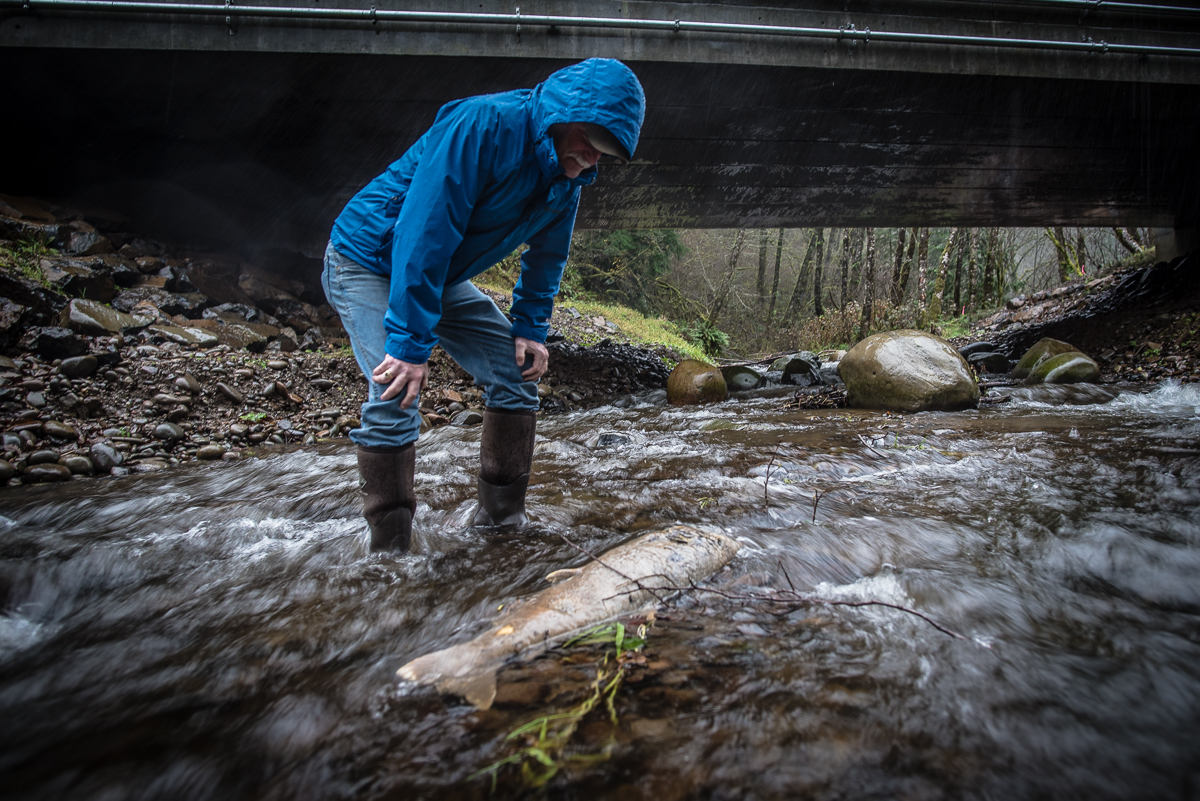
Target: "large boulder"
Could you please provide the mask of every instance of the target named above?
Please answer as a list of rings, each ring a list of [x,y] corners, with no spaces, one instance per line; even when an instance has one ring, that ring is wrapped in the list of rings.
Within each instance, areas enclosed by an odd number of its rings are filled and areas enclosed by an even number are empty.
[[[720,368],[695,360],[684,360],[677,365],[668,377],[667,388],[667,397],[669,402],[675,405],[685,405],[709,403],[724,401],[728,396],[728,388]]]
[[[921,331],[899,330],[871,336],[854,346],[839,363],[839,372],[847,387],[848,403],[851,407],[910,412],[929,410],[958,410],[977,406],[980,395],[979,389],[965,360],[947,341]]]
[[[1026,379],[1037,364],[1049,358],[1065,353],[1078,352],[1076,347],[1065,342],[1050,338],[1043,338],[1028,349],[1011,372],[1010,376],[1015,379]]]
[[[816,355],[808,351],[802,351],[789,357],[782,369],[782,379],[783,383],[805,386],[819,385],[824,383],[820,373],[821,361]]]
[[[1030,372],[1026,379],[1026,384],[1057,384],[1094,383],[1100,378],[1100,368],[1096,362],[1081,352],[1072,351],[1041,360]]]

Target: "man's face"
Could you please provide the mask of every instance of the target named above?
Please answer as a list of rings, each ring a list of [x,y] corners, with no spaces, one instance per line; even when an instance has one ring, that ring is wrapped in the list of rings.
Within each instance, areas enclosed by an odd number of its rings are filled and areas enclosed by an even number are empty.
[[[557,158],[564,174],[572,180],[597,163],[602,153],[592,146],[581,123],[568,123],[552,133]]]

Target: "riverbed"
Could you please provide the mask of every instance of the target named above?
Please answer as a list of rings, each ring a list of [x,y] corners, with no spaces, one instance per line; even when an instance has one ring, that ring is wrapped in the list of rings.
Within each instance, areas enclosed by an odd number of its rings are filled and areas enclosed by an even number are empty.
[[[0,501],[0,777],[7,797],[33,799],[484,798],[493,792],[490,778],[471,775],[515,752],[508,731],[577,702],[602,653],[558,650],[502,671],[497,706],[485,712],[394,676],[408,659],[473,637],[503,604],[545,588],[544,576],[652,529],[680,522],[721,530],[743,543],[737,559],[702,588],[672,599],[649,628],[644,661],[615,696],[616,727],[599,711],[581,727],[572,754],[606,757],[568,762],[543,791],[550,798],[674,799],[701,798],[1200,798],[1200,388],[1169,383],[1156,387],[1015,388],[1010,401],[969,412],[905,415],[849,410],[796,410],[777,397],[741,398],[702,408],[670,408],[658,392],[541,420],[528,510],[536,522],[521,533],[471,529],[479,429],[439,428],[421,437],[417,462],[418,507],[414,554],[369,555],[351,447],[344,443],[135,476],[12,489]],[[877,600],[919,611],[937,624],[895,608],[828,606],[818,600]],[[496,797],[524,795],[516,770],[499,771]],[[817,600],[789,606],[769,603],[775,592],[794,589]]]

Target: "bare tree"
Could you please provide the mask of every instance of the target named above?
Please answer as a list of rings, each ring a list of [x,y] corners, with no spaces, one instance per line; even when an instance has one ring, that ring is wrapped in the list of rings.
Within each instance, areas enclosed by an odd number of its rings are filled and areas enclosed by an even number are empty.
[[[803,293],[804,281],[815,254],[815,243],[818,236],[818,231],[814,231],[809,237],[806,247],[805,254],[794,285],[785,314],[785,319],[789,321],[794,320],[794,315],[798,315],[802,306],[801,297]]]
[[[817,228],[817,252],[814,263],[813,290],[814,314],[819,317],[824,314],[821,294],[823,286],[823,268],[829,256],[832,252],[832,246],[827,254],[824,247],[825,240],[823,228]],[[831,243],[834,229],[831,229]]]
[[[864,272],[865,282],[865,295],[859,332],[858,340],[865,339],[869,334],[872,323],[874,302],[876,293],[875,246],[875,229],[870,227],[866,229],[865,246],[866,251]]]
[[[918,274],[917,278],[918,282],[917,289],[918,298],[917,313],[917,328],[923,328],[925,323],[925,316],[927,308],[928,255],[930,232],[930,228],[920,228],[919,238],[917,270]]]
[[[765,279],[766,281],[766,269],[768,261],[769,243],[770,234],[768,229],[761,229],[759,241],[757,282],[756,287],[760,306],[765,302],[766,298]]]
[[[848,302],[848,283],[850,259],[851,233],[851,229],[844,229],[843,233],[841,255],[841,284],[840,309],[844,311]]]
[[[719,289],[713,302],[707,322],[708,327],[715,328],[721,313],[727,300],[746,237],[746,229],[738,229],[735,235],[733,244],[729,254],[726,271]]]
[[[942,254],[934,284],[930,297],[928,322],[935,323],[942,317],[942,304],[949,262],[956,243],[959,230],[958,228],[952,228]]]
[[[771,290],[770,303],[767,318],[772,321],[774,316],[778,293],[784,236],[784,229],[780,228],[778,231],[773,278]]]

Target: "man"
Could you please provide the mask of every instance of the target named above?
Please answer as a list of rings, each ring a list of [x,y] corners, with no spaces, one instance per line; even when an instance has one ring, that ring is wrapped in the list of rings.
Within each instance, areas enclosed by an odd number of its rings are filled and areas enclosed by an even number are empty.
[[[544,345],[553,304],[567,258],[582,186],[592,183],[601,153],[628,162],[636,147],[646,103],[638,78],[618,60],[590,59],[555,72],[536,88],[468,98],[443,106],[430,129],[397,161],[354,196],[336,220],[326,255],[322,286],[348,332],[357,363],[369,382],[369,398],[362,408],[362,426],[354,432],[372,550],[408,549],[415,499],[413,488],[414,446],[421,425],[416,401],[427,380],[427,360],[438,343],[485,388],[477,525],[524,524],[524,502],[531,464],[538,397],[535,384],[547,369],[548,353]],[[468,282],[524,243],[529,245],[513,295],[511,323],[487,297]]]

